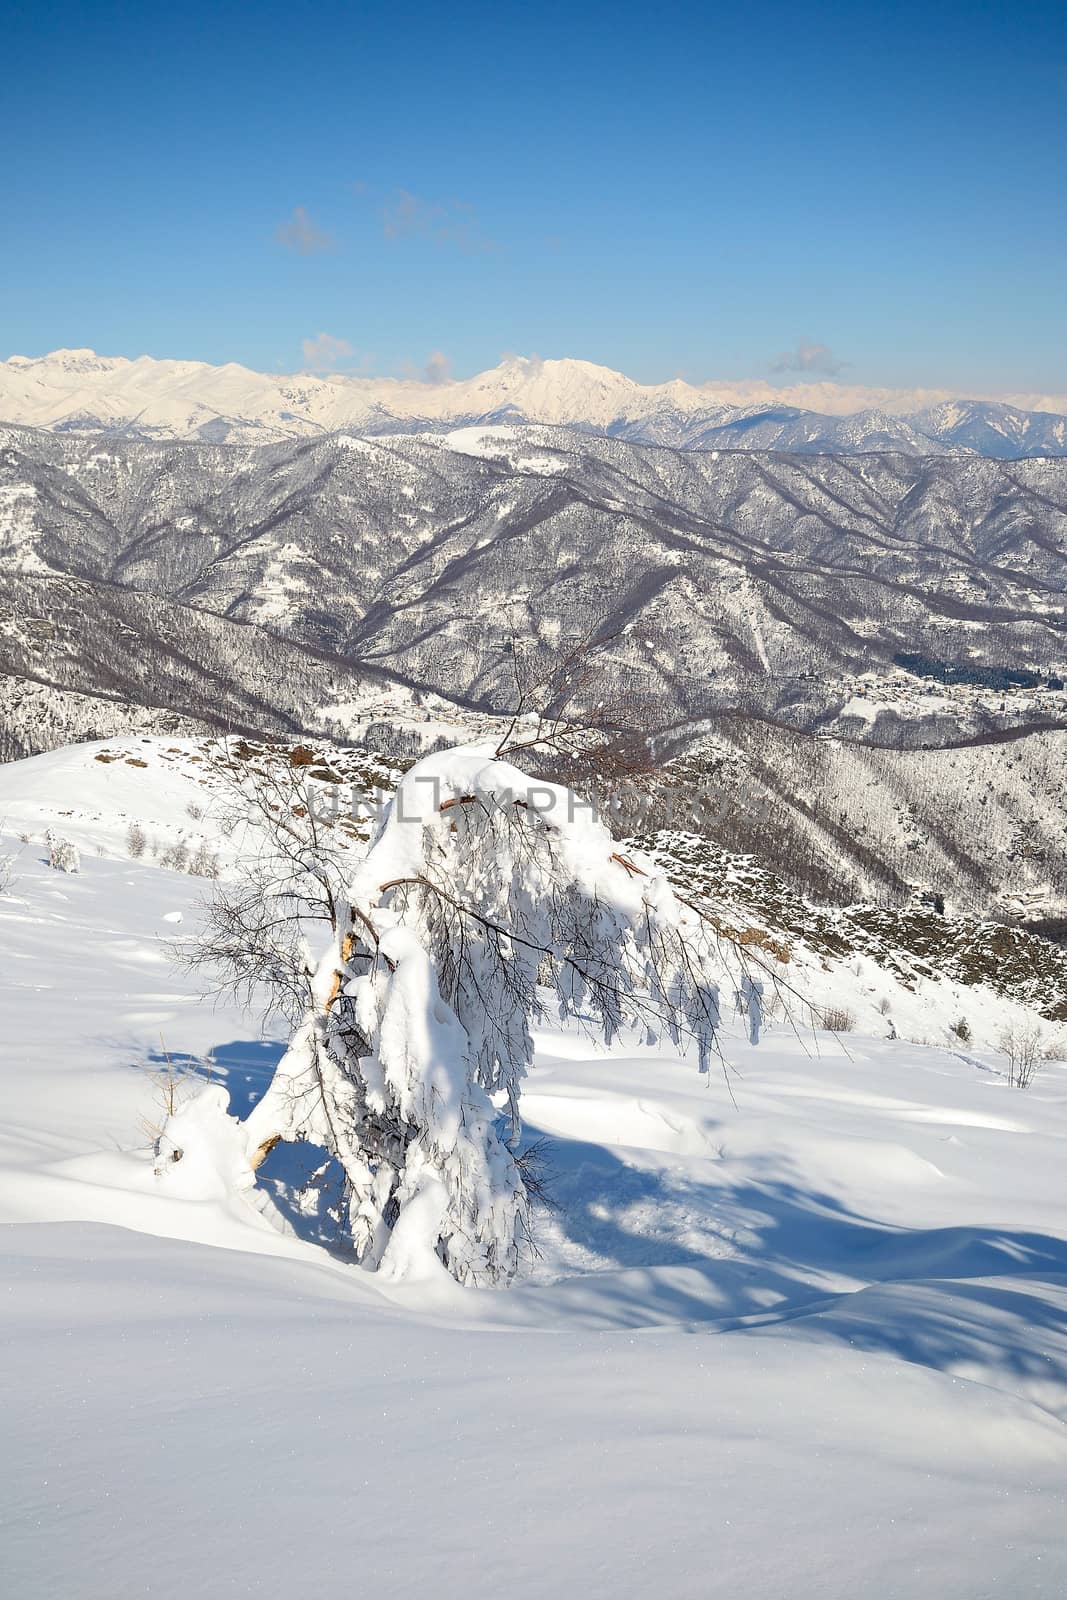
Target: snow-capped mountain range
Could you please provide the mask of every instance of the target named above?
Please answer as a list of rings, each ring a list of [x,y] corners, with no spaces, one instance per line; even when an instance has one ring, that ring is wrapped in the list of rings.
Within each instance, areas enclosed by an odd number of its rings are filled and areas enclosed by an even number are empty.
[[[761,380],[693,385],[678,379],[658,385],[642,385],[615,371],[583,360],[510,357],[495,368],[469,378],[436,382],[341,374],[280,376],[253,372],[234,363],[216,367],[202,362],[97,356],[92,350],[60,350],[36,359],[15,355],[0,364],[0,421],[63,431],[120,433],[140,437],[239,443],[267,443],[349,430],[372,434],[419,431],[438,427],[505,422],[560,425],[678,448],[773,449],[804,453],[890,451],[921,455],[967,452],[1009,458],[1067,454],[1067,394],[961,398],[946,391],[880,389],[816,381],[780,388]]]

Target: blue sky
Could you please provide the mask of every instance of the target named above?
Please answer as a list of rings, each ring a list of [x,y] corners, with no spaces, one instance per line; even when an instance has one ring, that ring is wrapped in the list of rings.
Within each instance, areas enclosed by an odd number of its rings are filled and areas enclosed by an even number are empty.
[[[106,354],[177,356],[287,371],[312,363],[385,373],[424,369],[467,375],[510,353],[583,356],[643,379],[835,375],[845,382],[997,390],[1066,388],[1067,18],[1061,5],[820,6],[676,4],[290,4],[9,3],[5,5],[0,353],[38,354],[58,346],[90,346]]]

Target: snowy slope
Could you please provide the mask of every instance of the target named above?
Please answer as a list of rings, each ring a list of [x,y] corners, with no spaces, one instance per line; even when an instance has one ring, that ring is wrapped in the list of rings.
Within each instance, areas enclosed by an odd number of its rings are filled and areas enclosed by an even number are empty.
[[[1060,1182],[1067,1134],[1067,1071],[1051,1067],[1026,1096],[1006,1087],[995,1058],[850,1036],[846,1044],[776,1026],[755,1050],[730,1025],[732,1083],[646,1049],[599,1050],[572,1034],[543,1033],[525,1107],[532,1128],[546,1134],[557,1210],[538,1215],[539,1258],[512,1291],[463,1291],[449,1281],[382,1286],[310,1241],[289,1169],[262,1169],[277,1226],[242,1198],[184,1203],[158,1194],[141,1122],[155,1114],[161,1048],[226,1085],[241,1112],[264,1086],[281,1043],[237,1009],[206,1006],[170,963],[167,944],[193,925],[196,883],[149,866],[90,858],[77,878],[52,873],[24,848],[13,889],[0,900],[0,960],[11,977],[0,995],[0,1265],[5,1353],[0,1375],[6,1446],[0,1467],[5,1577],[18,1600],[99,1599],[332,1592],[348,1584],[401,1595],[622,1597],[963,1600],[1059,1596],[1067,1582],[1063,1489],[1067,1472],[1067,1207]]]
[[[993,444],[992,454],[1062,454],[1067,445],[1063,432],[1067,395],[1015,395],[978,409],[944,391],[908,391],[848,386],[822,381],[777,388],[762,380],[693,385],[680,380],[649,386],[586,360],[508,357],[498,367],[466,379],[440,382],[303,373],[284,377],[253,372],[231,362],[217,368],[202,362],[101,357],[91,350],[60,350],[38,358],[14,356],[0,364],[0,420],[51,429],[127,431],[149,437],[252,443],[311,436],[347,428],[375,434],[450,422],[525,421],[581,427],[676,446],[764,447],[855,450],[897,448],[924,454]],[[893,420],[921,413],[912,426]]]
[[[62,832],[85,850],[105,849],[109,855],[127,855],[126,837],[131,823],[141,826],[150,838],[167,845],[187,836],[208,836],[214,845],[221,825],[213,814],[223,791],[219,777],[209,766],[205,754],[216,746],[205,740],[165,740],[135,736],[74,746],[0,766],[0,814],[8,831],[27,832],[39,843],[48,826]]]
[[[243,739],[175,738],[144,735],[83,743],[0,765],[0,829],[17,837],[28,849],[42,844],[49,829],[73,841],[80,851],[102,858],[164,860],[178,846],[192,858],[202,848],[208,857],[209,875],[229,869],[237,852],[254,849],[260,834],[255,826],[234,830],[234,811],[241,784],[270,770],[289,769],[294,753],[306,774],[310,794],[320,796],[325,827],[366,835],[366,826],[355,818],[356,809],[391,791],[399,771],[386,759],[362,750],[340,748],[327,742],[266,744]],[[419,724],[416,731],[433,739],[446,724]],[[142,835],[142,846],[131,855],[130,828]]]

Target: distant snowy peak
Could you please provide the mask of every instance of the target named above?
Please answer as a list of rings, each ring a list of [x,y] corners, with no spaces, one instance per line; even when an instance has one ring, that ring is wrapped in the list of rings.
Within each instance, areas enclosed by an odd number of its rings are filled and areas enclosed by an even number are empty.
[[[1050,410],[1029,410],[994,401],[956,401],[945,402],[918,414],[911,420],[918,429],[936,437],[952,437],[956,443],[983,455],[1007,458],[1046,455],[1062,455],[1067,453],[1067,417]]]
[[[1014,457],[1067,454],[1067,396],[1016,396],[1003,400],[958,398],[942,392],[873,389],[818,382],[778,389],[761,380],[693,385],[679,379],[645,386],[617,372],[583,360],[510,357],[497,367],[467,379],[439,382],[302,373],[286,377],[257,373],[233,363],[215,367],[203,362],[102,357],[85,348],[33,358],[16,355],[0,363],[0,420],[58,431],[122,433],[140,437],[257,444],[345,431],[378,435],[494,423],[535,423],[566,426],[679,449],[769,449],[806,453],[893,451],[923,455],[961,452]]]

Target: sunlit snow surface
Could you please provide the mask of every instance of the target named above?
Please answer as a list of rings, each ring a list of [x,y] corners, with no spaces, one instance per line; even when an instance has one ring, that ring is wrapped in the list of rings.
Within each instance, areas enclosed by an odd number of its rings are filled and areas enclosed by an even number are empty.
[[[168,943],[192,929],[203,884],[153,867],[87,857],[76,878],[48,871],[33,845],[21,847],[14,886],[0,901],[0,1202],[3,1312],[2,1591],[20,1600],[365,1593],[422,1596],[758,1597],[762,1600],[969,1600],[1062,1595],[1067,1589],[1067,1194],[1067,1072],[1051,1066],[1026,1095],[1006,1087],[993,1061],[895,1042],[796,1036],[781,1026],[757,1049],[731,1038],[732,1085],[651,1050],[606,1052],[575,1035],[544,1031],[525,1103],[532,1136],[543,1132],[556,1210],[538,1212],[537,1249],[522,1283],[506,1292],[463,1292],[450,1283],[383,1286],[316,1243],[295,1206],[284,1234],[244,1197],[189,1203],[160,1196],[144,1131],[162,1053],[207,1061],[242,1113],[266,1084],[280,1044],[247,1015],[205,1003],[169,959]],[[269,1179],[284,1202],[286,1167]]]

